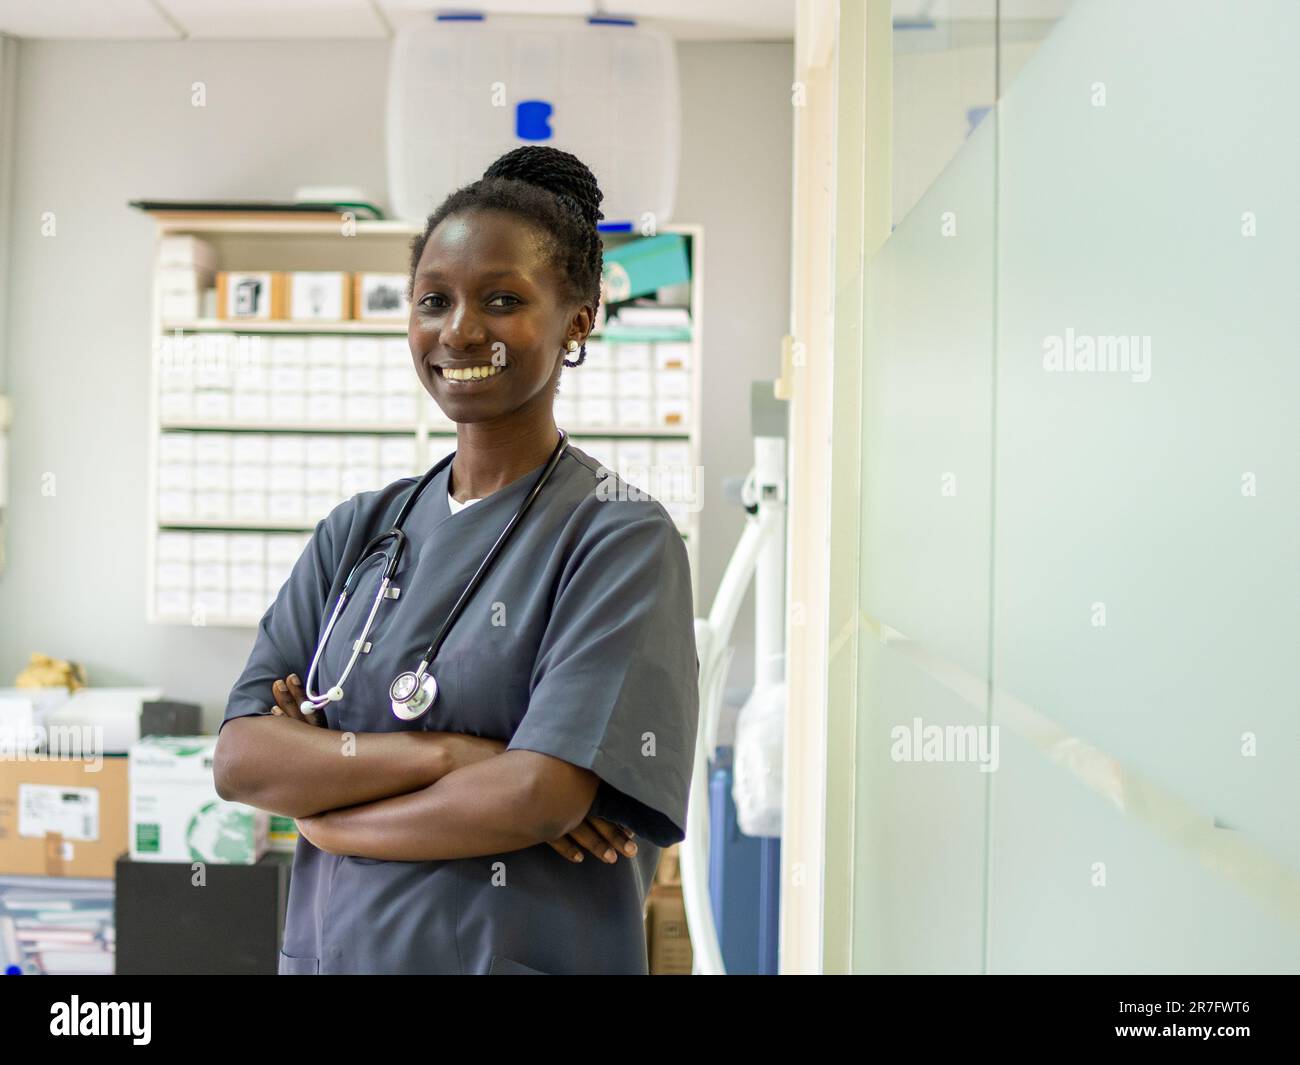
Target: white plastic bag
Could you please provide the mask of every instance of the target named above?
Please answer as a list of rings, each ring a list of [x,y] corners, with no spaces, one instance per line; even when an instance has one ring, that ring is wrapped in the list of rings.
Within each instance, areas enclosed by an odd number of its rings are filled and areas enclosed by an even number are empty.
[[[758,685],[738,715],[735,736],[733,798],[737,808],[737,818],[740,831],[748,836],[775,837],[781,834],[782,814],[784,738],[787,691],[784,681]]]

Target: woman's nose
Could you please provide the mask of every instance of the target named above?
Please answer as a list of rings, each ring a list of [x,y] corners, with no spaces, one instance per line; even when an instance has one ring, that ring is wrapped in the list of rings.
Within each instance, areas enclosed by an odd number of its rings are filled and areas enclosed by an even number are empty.
[[[461,304],[454,307],[444,318],[441,340],[445,347],[464,350],[482,343],[485,339],[485,333],[480,317],[474,308],[465,304]]]

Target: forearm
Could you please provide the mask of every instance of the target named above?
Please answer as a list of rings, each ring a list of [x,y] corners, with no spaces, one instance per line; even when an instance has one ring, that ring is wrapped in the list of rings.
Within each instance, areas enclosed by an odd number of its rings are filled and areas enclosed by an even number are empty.
[[[511,852],[544,842],[559,834],[555,828],[551,806],[529,764],[528,752],[510,752],[455,770],[421,790],[347,809],[339,809],[301,821],[300,828],[313,844],[329,853],[401,861],[443,860]]]
[[[387,733],[344,733],[273,716],[232,719],[222,730],[214,768],[220,796],[275,813],[297,818],[408,793],[433,783],[453,768],[435,733],[406,731]]]

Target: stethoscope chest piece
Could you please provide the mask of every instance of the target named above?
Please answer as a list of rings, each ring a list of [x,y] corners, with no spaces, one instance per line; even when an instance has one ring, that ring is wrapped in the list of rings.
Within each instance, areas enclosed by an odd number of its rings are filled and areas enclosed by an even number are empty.
[[[422,677],[411,671],[400,673],[390,686],[391,709],[394,715],[401,720],[410,721],[418,719],[433,705],[437,695],[437,682],[432,674],[425,672]]]

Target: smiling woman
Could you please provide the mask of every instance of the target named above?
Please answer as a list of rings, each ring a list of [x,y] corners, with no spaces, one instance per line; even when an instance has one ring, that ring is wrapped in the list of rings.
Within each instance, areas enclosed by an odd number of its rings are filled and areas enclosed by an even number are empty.
[[[280,968],[281,973],[646,973],[643,912],[661,847],[682,840],[699,711],[694,616],[687,548],[663,505],[635,491],[561,436],[552,411],[562,369],[581,365],[601,294],[600,190],[589,170],[570,154],[534,145],[512,151],[438,208],[411,247],[409,344],[419,381],[457,426],[457,452],[413,499],[417,477],[355,496],[326,516],[264,619],[247,666],[230,696],[215,768],[220,794],[297,818],[300,824]],[[297,682],[272,690],[281,678],[304,675],[346,577],[358,566],[355,592],[336,609],[334,637],[319,655],[317,690],[333,686],[351,659],[346,696],[321,706],[310,728],[297,710]],[[426,650],[431,633],[445,636],[428,666],[441,695],[426,715],[409,721],[389,712],[388,683]],[[361,639],[384,565],[361,559],[371,538],[389,529],[407,502],[405,547],[371,635]],[[522,521],[513,520],[554,453],[557,463]],[[509,525],[513,531],[475,589],[464,592]]]
[[[409,342],[419,380],[449,418],[458,423],[458,446],[452,474],[454,497],[462,499],[486,495],[516,471],[531,468],[548,452],[556,437],[551,404],[564,366],[581,366],[600,297],[602,243],[596,225],[602,195],[591,171],[574,156],[552,148],[528,146],[510,151],[489,167],[482,179],[453,193],[431,216],[411,247]],[[576,361],[563,357],[578,350]]]

